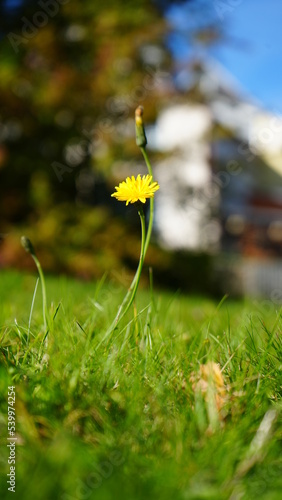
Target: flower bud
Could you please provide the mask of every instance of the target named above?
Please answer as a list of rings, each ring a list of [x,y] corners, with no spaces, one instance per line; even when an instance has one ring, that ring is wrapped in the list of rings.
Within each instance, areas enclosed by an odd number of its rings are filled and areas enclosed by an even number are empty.
[[[143,108],[142,106],[138,106],[135,111],[136,138],[136,142],[137,146],[141,147],[145,147],[147,143],[147,141],[144,128],[143,119]]]
[[[24,249],[25,249],[27,253],[29,253],[34,256],[36,255],[35,252],[34,248],[30,240],[26,236],[22,236],[21,239],[21,243]]]

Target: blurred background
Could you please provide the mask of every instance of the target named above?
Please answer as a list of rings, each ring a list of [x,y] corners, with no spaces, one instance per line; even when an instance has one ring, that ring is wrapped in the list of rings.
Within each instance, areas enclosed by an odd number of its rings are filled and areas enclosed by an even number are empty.
[[[153,266],[155,283],[160,286],[178,288],[191,292],[260,296],[268,296],[277,303],[282,300],[282,141],[281,31],[279,23],[282,7],[278,1],[220,0],[140,0],[97,2],[90,0],[7,0],[1,2],[0,119],[0,268],[33,269],[33,262],[20,246],[20,236],[25,233],[32,241],[46,272],[68,274],[85,279],[98,279],[106,272],[112,279],[127,285],[137,263],[140,243],[139,219],[134,206],[125,207],[110,196],[117,184],[127,176],[147,173],[142,156],[135,143],[134,109],[143,104],[149,154],[161,189],[156,195],[156,212],[153,241],[147,255],[146,267]]]

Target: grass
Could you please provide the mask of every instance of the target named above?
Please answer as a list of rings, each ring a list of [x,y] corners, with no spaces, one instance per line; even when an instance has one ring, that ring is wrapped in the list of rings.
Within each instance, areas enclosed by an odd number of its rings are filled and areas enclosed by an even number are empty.
[[[82,283],[63,278],[46,279],[49,313],[53,318],[45,346],[40,291],[38,286],[30,328],[29,319],[36,276],[2,271],[0,284],[1,394],[1,498],[8,498],[11,493],[7,491],[8,454],[7,441],[7,390],[12,384],[16,389],[16,498],[48,500],[125,499],[199,500],[280,499],[282,488],[281,433],[281,320],[279,309],[264,308],[250,302],[223,300],[220,304],[212,299],[159,292],[139,291],[135,306],[129,313],[107,344],[100,341],[115,315],[124,294],[124,287],[105,281],[98,284]],[[205,378],[202,366],[211,362],[219,363],[223,379],[211,373]]]

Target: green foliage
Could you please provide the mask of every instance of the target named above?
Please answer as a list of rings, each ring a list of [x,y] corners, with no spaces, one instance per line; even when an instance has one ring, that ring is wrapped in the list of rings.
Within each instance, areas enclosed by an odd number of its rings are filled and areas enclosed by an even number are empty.
[[[83,5],[77,0],[60,4],[54,0],[57,7],[56,14],[47,16],[48,20],[41,28],[37,26],[42,3],[24,1],[14,16],[10,13],[2,43],[3,55],[0,66],[0,209],[2,224],[0,238],[0,266],[29,266],[28,261],[20,253],[19,239],[22,234],[29,236],[38,249],[44,269],[71,273],[85,278],[100,277],[111,269],[117,269],[132,261],[134,266],[139,250],[134,224],[123,225],[112,215],[125,215],[109,198],[116,182],[112,172],[118,162],[138,157],[141,164],[142,160],[134,139],[134,121],[128,134],[136,106],[145,100],[148,107],[146,119],[150,122],[156,111],[158,91],[154,75],[168,67],[169,60],[163,44],[163,37],[167,29],[161,14],[150,0],[121,2],[114,0],[105,4],[86,0]],[[160,49],[160,63],[148,64],[142,55],[149,43]]]
[[[123,139],[121,125],[139,103],[139,98],[146,98],[148,103],[154,102],[155,91],[151,80],[150,96],[144,85],[144,77],[151,79],[140,54],[147,43],[161,45],[165,26],[160,14],[149,0],[129,1],[125,3],[114,0],[105,4],[88,0],[83,1],[83,8],[78,0],[60,4],[54,0],[58,8],[56,14],[47,16],[47,22],[40,27],[38,15],[42,10],[37,2],[24,2],[20,12],[15,14],[10,30],[2,40],[2,54],[0,69],[0,122],[2,143],[0,153],[0,189],[1,209],[7,221],[24,220],[31,211],[36,213],[36,200],[43,176],[50,195],[49,206],[62,200],[74,201],[76,191],[75,180],[81,169],[100,170],[105,176],[114,160],[119,158]],[[53,162],[63,164],[66,170],[62,177],[58,176]],[[66,155],[66,149],[76,146],[81,143],[79,152],[75,151]],[[135,96],[136,88],[143,89],[144,96]],[[128,154],[123,149],[123,159]],[[19,37],[16,44],[13,37]]]
[[[140,162],[141,172],[144,163],[134,139],[134,110],[140,104],[144,104],[146,109],[145,124],[152,123],[161,104],[171,97],[171,77],[172,61],[165,42],[170,29],[161,10],[170,4],[182,2],[154,2],[150,0],[97,2],[92,0],[61,2],[57,0],[42,0],[38,2],[23,0],[17,10],[6,9],[2,16],[6,23],[2,28],[0,77],[0,213],[2,223],[0,237],[0,267],[29,267],[29,260],[22,256],[19,243],[21,234],[29,236],[39,252],[43,268],[47,270],[66,272],[86,278],[99,278],[106,272],[124,267],[129,272],[134,268],[139,249],[136,233],[139,229],[139,221],[125,214],[110,197],[124,162]],[[159,282],[186,285],[181,279],[182,268],[172,277],[169,268],[173,257],[155,248],[148,256],[148,266],[154,262]],[[200,28],[204,3],[190,0],[195,23],[193,37],[199,24]],[[50,14],[42,7],[46,3],[56,10]],[[127,218],[126,226],[112,215]],[[188,290],[191,283],[189,272],[187,278]],[[191,266],[185,262],[183,266],[191,271]]]
[[[22,235],[28,235],[33,244],[46,272],[57,272],[71,275],[88,280],[92,278],[99,279],[106,273],[119,282],[118,275],[123,274],[122,282],[123,286],[129,286],[132,275],[136,270],[140,248],[140,225],[136,208],[121,206],[121,216],[113,217],[110,207],[100,206],[95,207],[75,206],[71,203],[62,203],[51,207],[47,211],[39,203],[38,216],[31,226],[27,223],[16,228],[7,225],[8,234],[1,243],[0,265],[12,267],[34,269],[34,265],[30,257],[26,255],[21,246],[20,241]],[[147,282],[148,268],[153,267],[155,285],[167,288],[180,289],[190,293],[195,292],[209,294],[218,293],[213,279],[212,264],[212,256],[204,254],[198,255],[182,252],[173,253],[162,249],[154,244],[149,247],[146,257],[145,264],[146,270],[142,277],[143,282]]]
[[[259,498],[279,500],[281,491],[281,459],[279,443],[279,409],[281,405],[281,314],[264,318],[259,312],[254,314],[252,304],[224,300],[219,306],[213,301],[197,297],[191,298],[181,295],[139,293],[133,318],[126,317],[107,345],[101,341],[123,297],[125,289],[103,280],[95,286],[63,278],[47,280],[50,318],[56,316],[51,325],[47,345],[43,345],[43,321],[39,294],[36,300],[30,330],[28,326],[30,305],[36,280],[34,276],[2,272],[0,309],[1,339],[1,435],[6,439],[7,385],[15,385],[17,402],[17,498],[68,499],[154,498],[199,499]],[[195,386],[200,367],[209,361],[220,363],[224,380],[223,407],[218,411]],[[0,498],[7,498],[7,485],[2,478]],[[1,464],[4,479],[7,466],[4,452]]]

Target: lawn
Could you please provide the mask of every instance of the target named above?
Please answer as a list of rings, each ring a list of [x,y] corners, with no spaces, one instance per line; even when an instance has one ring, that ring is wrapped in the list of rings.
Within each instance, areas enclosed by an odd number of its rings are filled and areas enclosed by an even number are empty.
[[[216,300],[170,292],[139,290],[135,303],[112,336],[103,342],[103,336],[116,314],[125,292],[124,285],[115,284],[108,279],[96,284],[79,282],[63,277],[46,279],[48,308],[52,321],[45,343],[44,338],[40,283],[38,288],[31,317],[30,312],[37,275],[2,271],[0,283],[1,393],[1,498],[78,500],[95,499],[229,500],[250,499],[277,500],[281,498],[282,483],[281,436],[281,318],[278,308],[249,301]],[[10,386],[15,386],[16,468],[16,494],[9,491],[7,481],[9,450],[7,446],[8,390]]]

